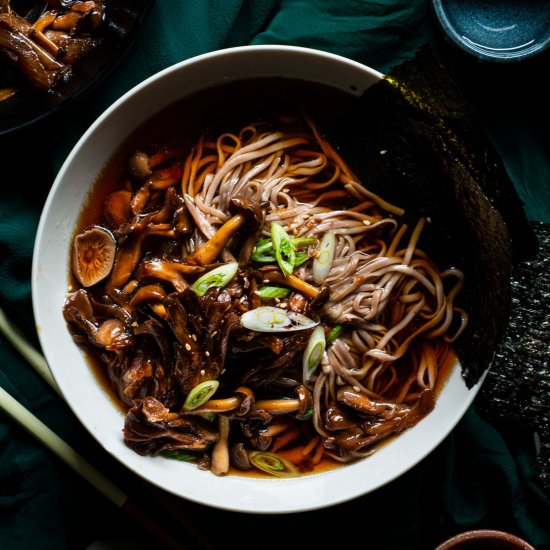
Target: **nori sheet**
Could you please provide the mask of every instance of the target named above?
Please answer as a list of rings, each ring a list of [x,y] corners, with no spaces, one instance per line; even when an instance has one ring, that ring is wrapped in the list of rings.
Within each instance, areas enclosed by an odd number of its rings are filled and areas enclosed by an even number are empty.
[[[541,247],[537,256],[515,266],[512,275],[512,307],[506,338],[496,351],[495,357],[475,403],[476,410],[491,422],[523,427],[539,434],[541,446],[535,469],[545,489],[550,491],[550,270],[550,224],[531,222]]]
[[[410,116],[416,116],[439,129],[456,159],[465,166],[494,207],[498,210],[507,226],[512,242],[512,248],[514,263],[530,257],[536,253],[538,244],[536,237],[526,217],[521,200],[505,168],[503,161],[480,122],[477,114],[453,83],[444,67],[438,62],[428,45],[418,51],[413,59],[393,68],[388,76],[388,81],[398,89],[405,102],[411,106]]]
[[[512,241],[517,242],[516,249],[530,254],[536,249],[536,238],[525,217],[521,203],[498,154],[467,103],[429,49],[422,49],[413,59],[390,71],[388,77],[370,88],[350,106],[348,113],[340,113],[337,119],[326,122],[320,129],[330,143],[337,146],[339,152],[359,178],[369,189],[406,210],[404,220],[412,226],[422,215],[430,221],[421,238],[420,247],[432,256],[442,268],[455,267],[464,271],[466,283],[456,302],[469,313],[468,327],[455,345],[467,387],[473,386],[489,366],[499,343],[503,340],[507,326],[511,300]]]

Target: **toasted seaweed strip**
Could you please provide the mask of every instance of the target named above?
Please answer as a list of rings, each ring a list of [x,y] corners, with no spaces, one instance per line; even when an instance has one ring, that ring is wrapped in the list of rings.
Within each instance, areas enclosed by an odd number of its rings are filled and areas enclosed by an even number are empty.
[[[536,470],[546,490],[550,491],[550,277],[550,224],[532,222],[540,245],[539,253],[533,258],[514,267],[512,278],[512,304],[510,320],[506,338],[497,350],[489,372],[476,402],[476,409],[491,422],[504,422],[538,432],[541,440],[541,453],[537,460]]]
[[[454,345],[462,367],[463,377],[468,387],[473,386],[490,364],[497,346],[505,335],[510,305],[510,279],[512,264],[510,236],[500,213],[482,190],[478,180],[465,162],[467,143],[463,145],[465,153],[458,156],[453,133],[449,132],[437,117],[427,117],[419,108],[407,101],[394,81],[383,80],[372,87],[350,107],[350,113],[326,124],[322,130],[328,140],[338,145],[339,151],[364,185],[393,203],[405,208],[405,220],[412,226],[421,215],[430,222],[421,239],[420,246],[433,257],[442,268],[455,267],[464,271],[466,282],[458,302],[469,314],[468,328]],[[406,83],[409,72],[417,73],[416,64],[427,62],[422,58],[416,58],[400,67],[400,76]],[[413,94],[413,83],[407,85],[408,94]],[[433,73],[428,68],[423,68],[427,78]],[[437,89],[437,81],[424,86]],[[493,174],[494,185],[498,187],[497,174]],[[431,104],[434,113],[436,100],[435,96]],[[442,73],[433,71],[440,80]],[[475,155],[483,155],[485,151],[478,151]]]
[[[411,107],[409,114],[419,120],[435,126],[446,139],[447,144],[452,152],[471,174],[495,208],[499,211],[507,226],[512,242],[512,251],[514,262],[520,261],[534,255],[537,250],[537,239],[526,217],[521,200],[512,182],[507,173],[502,160],[471,105],[467,102],[452,81],[444,67],[438,62],[430,48],[426,46],[417,52],[413,60],[405,62],[393,68],[386,80],[400,91],[399,100],[403,109],[407,103]]]

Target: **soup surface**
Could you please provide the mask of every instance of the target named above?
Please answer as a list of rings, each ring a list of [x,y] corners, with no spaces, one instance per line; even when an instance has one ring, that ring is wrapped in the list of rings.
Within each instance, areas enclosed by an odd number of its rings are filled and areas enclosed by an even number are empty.
[[[438,265],[423,252],[419,244],[427,221],[419,219],[413,228],[402,223],[403,205],[393,205],[368,190],[338,154],[338,147],[323,138],[322,126],[348,108],[354,97],[326,87],[282,79],[264,79],[225,84],[180,101],[145,124],[121,146],[103,170],[80,217],[73,242],[71,291],[64,306],[64,315],[77,342],[85,349],[99,377],[126,413],[123,435],[127,445],[139,453],[195,462],[218,475],[237,472],[282,476],[305,474],[370,455],[383,442],[415,424],[432,410],[438,391],[455,361],[451,346],[466,325],[466,315],[453,304],[464,280],[460,271]]]

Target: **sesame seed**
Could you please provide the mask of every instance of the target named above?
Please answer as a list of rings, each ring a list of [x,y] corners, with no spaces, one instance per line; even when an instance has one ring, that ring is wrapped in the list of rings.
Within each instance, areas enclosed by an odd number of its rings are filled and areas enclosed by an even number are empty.
[[[370,220],[365,220],[367,219],[363,220],[363,224],[368,226],[372,224],[371,223]]]
[[[189,343],[186,343],[185,346],[186,350],[189,351],[191,350],[191,347]]]
[[[207,357],[211,356],[210,355],[209,351],[205,351],[206,358]]]
[[[360,388],[357,386],[353,386],[353,390],[356,392],[360,392]]]
[[[201,376],[204,376],[205,374],[205,370],[203,369],[202,368],[200,372]]]
[[[383,155],[387,153],[387,150],[381,150],[380,153],[380,155]]]
[[[197,340],[197,338],[195,334],[191,334],[191,337],[195,343]]]
[[[264,279],[262,282],[265,284],[271,282],[267,279]]]

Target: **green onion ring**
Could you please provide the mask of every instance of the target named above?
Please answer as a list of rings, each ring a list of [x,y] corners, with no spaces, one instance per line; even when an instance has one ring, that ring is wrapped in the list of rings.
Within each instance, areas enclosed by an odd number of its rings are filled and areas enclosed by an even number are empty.
[[[219,387],[219,380],[207,380],[200,383],[190,391],[184,403],[183,408],[187,410],[192,410],[197,408],[209,400]]]
[[[214,269],[203,275],[193,283],[192,288],[197,295],[202,296],[212,287],[224,287],[231,281],[237,272],[238,268],[238,262],[230,262]]]

